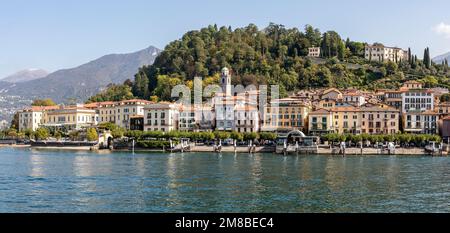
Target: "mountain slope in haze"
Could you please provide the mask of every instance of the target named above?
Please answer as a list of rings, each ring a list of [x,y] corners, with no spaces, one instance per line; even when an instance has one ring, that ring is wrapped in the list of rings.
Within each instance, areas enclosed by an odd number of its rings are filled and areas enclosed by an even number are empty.
[[[126,54],[110,54],[75,68],[59,70],[43,78],[26,82],[18,83],[10,88],[6,88],[6,92],[26,99],[47,98],[51,98],[57,102],[68,102],[69,99],[76,99],[77,102],[83,102],[106,87],[109,83],[121,83],[128,79],[133,79],[139,68],[145,65],[152,65],[160,50],[152,46],[137,52]]]
[[[29,81],[45,77],[46,76],[49,74],[47,71],[40,69],[26,69],[28,70],[23,70],[11,75],[4,78],[0,80],[1,81],[12,83],[17,83]]]
[[[432,59],[436,64],[441,64],[443,60],[444,61],[446,58],[449,62],[450,60],[450,52],[447,53],[439,56],[438,56]]]

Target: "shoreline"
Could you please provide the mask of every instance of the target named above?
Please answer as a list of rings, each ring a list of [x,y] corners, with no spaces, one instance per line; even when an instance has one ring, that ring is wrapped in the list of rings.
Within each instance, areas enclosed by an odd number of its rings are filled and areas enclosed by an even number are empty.
[[[221,152],[215,152],[212,146],[195,146],[189,150],[188,150],[183,153],[232,153],[249,154],[249,147],[237,147],[235,151],[233,146],[223,146]],[[22,149],[27,148],[39,150],[56,150],[79,151],[95,151],[97,152],[105,150],[99,150],[84,146],[50,147],[23,145],[0,145],[0,148],[11,148]],[[391,155],[386,151],[375,148],[363,148],[362,153],[361,152],[361,148],[355,148],[346,148],[345,156],[381,155]],[[405,156],[412,155],[427,155],[431,156],[432,154],[426,152],[424,148],[396,148],[394,153],[392,155],[401,155]],[[319,147],[317,153],[289,153],[288,155],[320,155],[343,156],[340,154],[333,153],[333,149],[321,147]],[[182,153],[179,151],[172,152],[159,149],[153,149],[135,148],[134,152],[143,153]],[[252,153],[275,153],[275,147],[255,147],[255,149]],[[114,149],[110,152],[133,152],[129,149]],[[448,156],[447,152],[435,153],[434,156]]]

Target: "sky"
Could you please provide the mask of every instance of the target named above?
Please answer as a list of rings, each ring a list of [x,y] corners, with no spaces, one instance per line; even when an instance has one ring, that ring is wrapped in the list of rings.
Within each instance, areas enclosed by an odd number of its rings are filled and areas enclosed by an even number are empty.
[[[450,1],[446,0],[314,0],[228,0],[224,1],[204,0],[96,0],[41,0],[37,1],[21,0],[0,0],[0,78],[24,69],[44,69],[51,72],[59,69],[74,67],[110,53],[127,53],[141,50],[152,45],[162,49],[170,42],[180,38],[186,31],[199,29],[211,24],[222,26],[242,27],[252,23],[256,24],[260,29],[272,22],[290,27],[303,28],[307,23],[323,31],[335,30],[344,38],[371,43],[380,42],[386,45],[406,48],[411,47],[413,52],[422,57],[424,48],[428,46],[433,57],[450,51]]]

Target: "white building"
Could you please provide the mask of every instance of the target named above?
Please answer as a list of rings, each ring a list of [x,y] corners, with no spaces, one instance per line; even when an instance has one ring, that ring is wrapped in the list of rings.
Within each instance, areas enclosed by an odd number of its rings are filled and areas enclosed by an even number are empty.
[[[247,133],[248,132],[258,132],[259,130],[259,112],[257,108],[251,105],[245,104],[247,105],[241,105],[235,106],[234,111],[234,126],[233,130],[239,132]]]
[[[190,106],[181,106],[179,109],[178,128],[178,130],[183,131],[195,131],[197,130],[196,117],[197,112],[194,107]]]
[[[174,103],[164,102],[159,102],[161,103],[156,103],[148,105],[144,108],[144,131],[156,131],[169,132],[178,129],[178,124],[179,110],[180,106]]]
[[[387,61],[398,62],[407,60],[409,55],[407,51],[400,48],[392,47],[387,47],[383,45],[379,44],[376,44],[372,45],[367,45],[365,48],[365,59],[370,61],[387,62]]]
[[[312,47],[308,49],[308,56],[311,57],[320,57],[321,49],[320,47]]]
[[[231,90],[232,89],[231,82],[231,75],[228,69],[229,68],[224,67],[222,70],[221,75],[221,83],[222,91],[225,96],[230,96],[232,95]]]
[[[225,131],[229,131],[233,130],[235,126],[234,123],[235,123],[234,118],[234,110],[236,103],[236,97],[229,96],[225,98],[222,98],[214,103],[214,107],[216,120],[216,129],[218,130]]]
[[[1,122],[0,120],[0,130],[3,130],[8,128],[8,122],[6,120],[2,120]]]
[[[425,112],[417,111],[410,111],[404,114],[404,123],[403,127],[405,132],[409,133],[428,134],[438,134],[438,127],[439,113],[432,111],[423,111]]]
[[[144,108],[149,104],[153,103],[153,102],[145,100],[137,99],[134,99],[130,100],[126,100],[114,103],[115,116],[114,114],[115,122],[115,124],[121,127],[126,129],[130,129],[130,117],[140,116],[144,116]],[[109,108],[106,110],[110,110]]]
[[[410,111],[429,111],[434,109],[434,94],[432,91],[425,89],[410,89],[405,91],[401,93],[402,103],[402,112],[404,113]]]
[[[356,92],[347,92],[342,95],[343,97],[343,102],[351,104],[357,106],[361,106],[365,104],[366,103],[366,99],[364,95],[360,93]]]
[[[199,131],[211,131],[214,129],[215,125],[215,113],[212,107],[208,105],[203,105],[201,106],[196,106],[195,109],[195,120]]]
[[[24,110],[18,112],[19,116],[19,131],[23,131],[29,129],[34,131],[40,127],[43,122],[44,124],[44,112],[60,108],[57,106],[32,106],[32,107],[24,109]]]

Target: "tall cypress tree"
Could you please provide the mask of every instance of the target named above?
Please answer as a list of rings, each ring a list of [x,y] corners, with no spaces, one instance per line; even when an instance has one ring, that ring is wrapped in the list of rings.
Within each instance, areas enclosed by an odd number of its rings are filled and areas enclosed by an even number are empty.
[[[430,55],[429,48],[427,47],[424,52],[424,56],[423,61],[426,68],[428,69],[430,68],[432,64]]]
[[[411,50],[412,49],[408,48],[408,62],[411,66],[412,62],[412,57]]]

